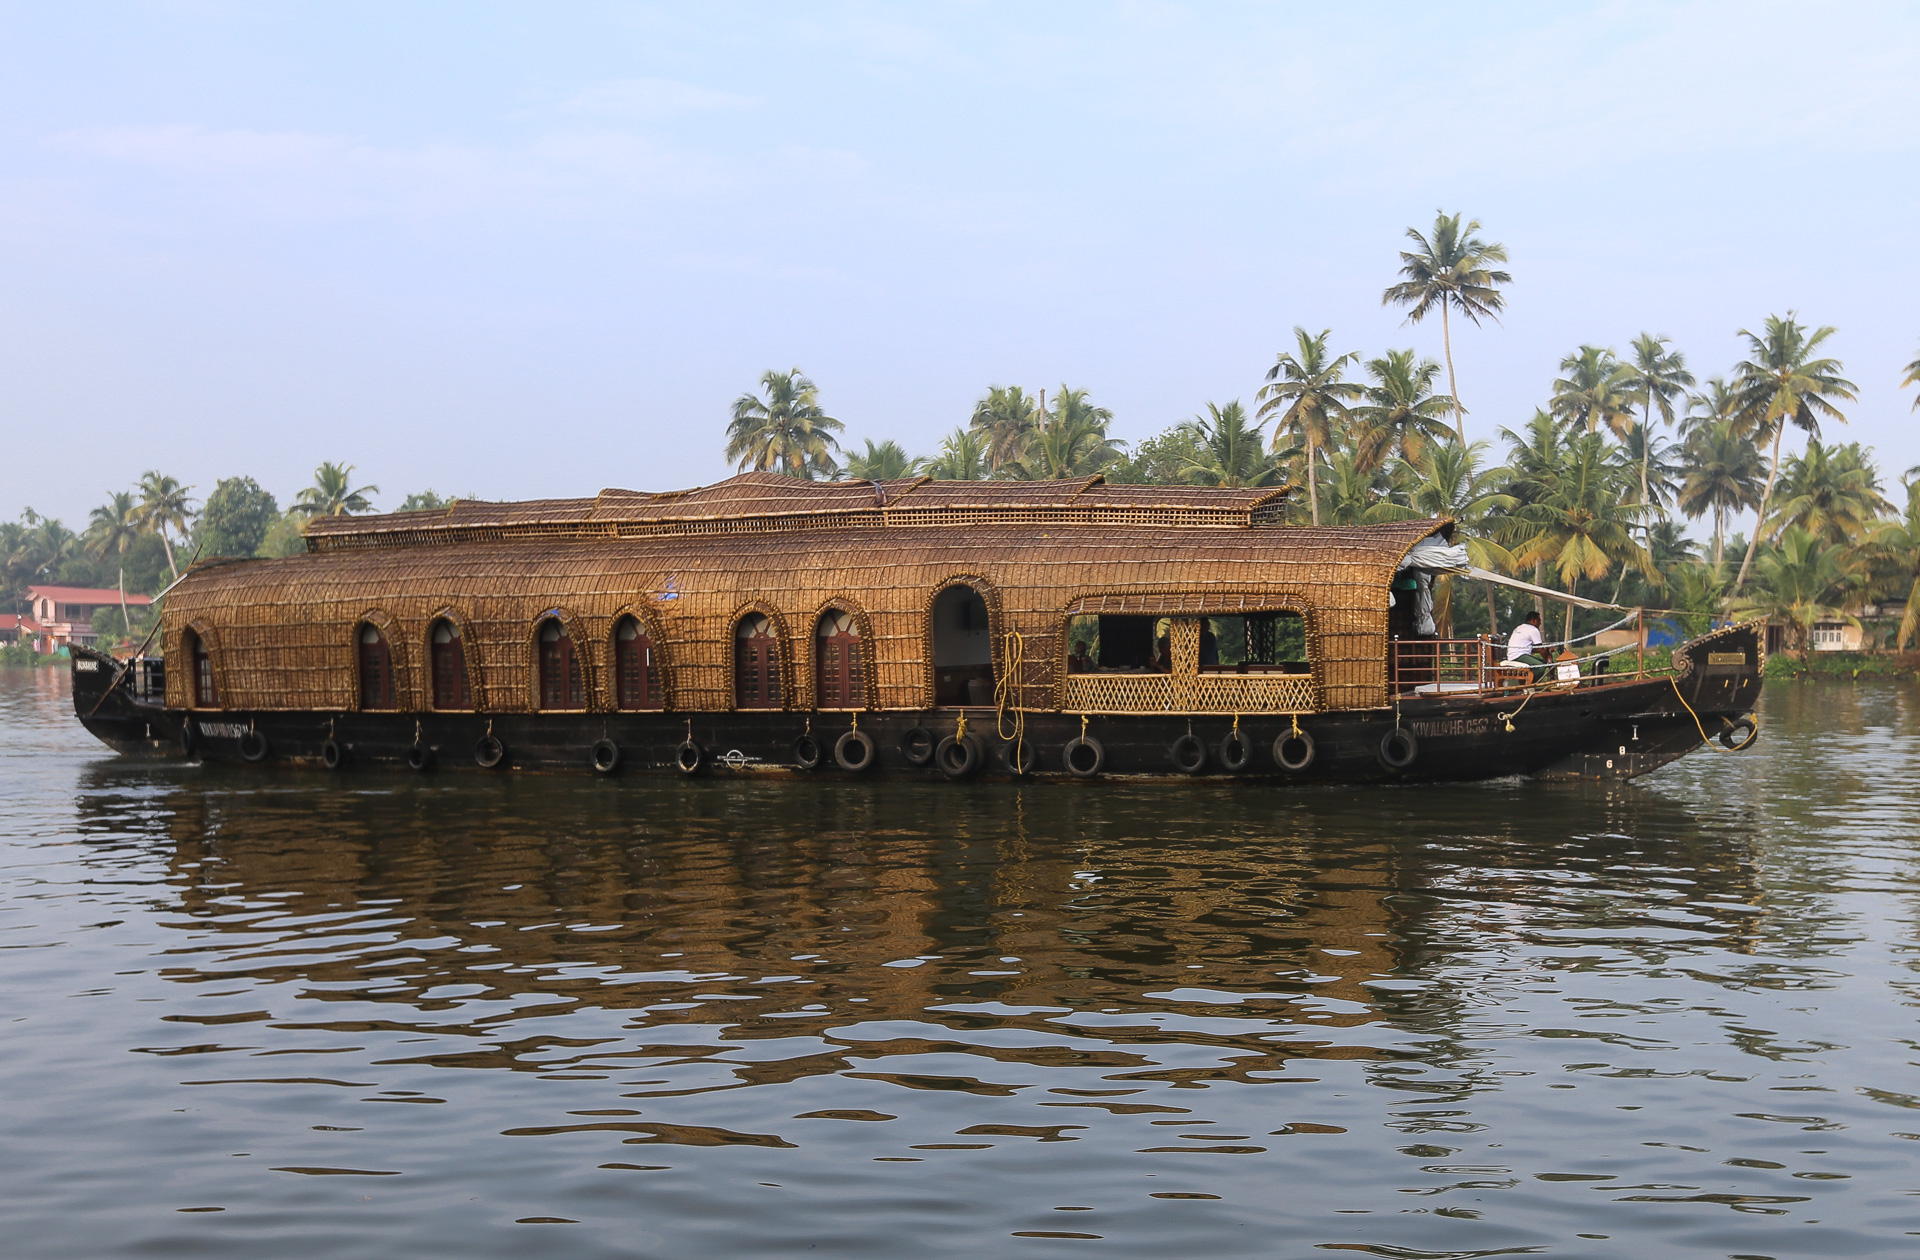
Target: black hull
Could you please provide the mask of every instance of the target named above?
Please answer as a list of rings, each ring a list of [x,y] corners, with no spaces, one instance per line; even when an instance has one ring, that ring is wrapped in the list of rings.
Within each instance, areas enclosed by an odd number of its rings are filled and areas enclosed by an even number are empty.
[[[1661,767],[1729,729],[1758,700],[1760,656],[1754,628],[1740,627],[1708,637],[1717,654],[1744,650],[1744,667],[1692,668],[1685,676],[1542,690],[1523,696],[1404,697],[1397,707],[1309,715],[1298,721],[1315,745],[1311,765],[1293,772],[1278,764],[1274,741],[1294,729],[1292,719],[1267,715],[1242,717],[1238,728],[1252,745],[1246,766],[1230,771],[1221,748],[1235,721],[1222,715],[1093,715],[1084,729],[1105,751],[1098,777],[1239,778],[1274,782],[1352,784],[1458,782],[1524,776],[1628,780]],[[853,726],[850,714],[821,712],[444,714],[440,713],[184,712],[138,703],[121,688],[108,692],[112,669],[104,664],[75,676],[75,708],[90,731],[117,750],[137,755],[183,755],[236,764],[324,766],[331,750],[339,768],[374,767],[483,773],[518,771],[594,773],[595,745],[608,740],[618,752],[611,774],[685,775],[686,740],[699,750],[697,775],[816,774],[857,777],[834,764],[833,743]],[[985,755],[971,777],[1012,779],[1011,740],[1000,737],[992,709],[861,713],[858,726],[877,746],[873,761],[857,778],[947,777],[936,762],[913,764],[901,743],[917,727],[938,739],[958,733],[962,717]],[[1069,780],[1063,749],[1083,731],[1078,714],[1028,713],[1023,733],[1038,759],[1027,778]],[[1189,774],[1176,763],[1176,745],[1191,733],[1206,749],[1205,765]],[[821,754],[817,769],[803,769],[796,743],[810,732]],[[1381,747],[1396,729],[1412,734],[1413,758],[1396,770],[1388,758],[1403,759],[1409,743]],[[497,744],[497,764],[482,768]],[[1011,714],[998,727],[1012,734]]]

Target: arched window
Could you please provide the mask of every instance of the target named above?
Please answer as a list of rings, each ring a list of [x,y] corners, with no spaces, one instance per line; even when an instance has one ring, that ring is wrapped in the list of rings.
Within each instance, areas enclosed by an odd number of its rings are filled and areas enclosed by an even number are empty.
[[[369,623],[361,623],[357,636],[360,709],[365,710],[385,710],[395,708],[392,664],[390,646],[377,628]]]
[[[567,629],[559,619],[551,617],[542,622],[539,633],[539,654],[541,707],[547,710],[585,709],[585,694],[576,646]]]
[[[856,709],[866,706],[865,683],[858,624],[850,613],[842,610],[830,610],[820,618],[817,626],[815,659],[816,665],[817,707],[825,709]]]
[[[466,710],[472,708],[463,643],[459,627],[450,620],[443,618],[434,622],[429,634],[434,708],[440,710]]]
[[[751,613],[741,619],[736,628],[735,661],[735,704],[738,709],[778,709],[782,707],[782,698],[778,644],[770,618],[762,614]]]
[[[616,707],[623,710],[649,710],[663,707],[662,691],[650,636],[637,618],[630,616],[621,619],[614,635]]]
[[[189,677],[192,704],[194,708],[211,709],[220,707],[210,656],[201,637],[192,630],[186,633],[186,646],[191,670]]]

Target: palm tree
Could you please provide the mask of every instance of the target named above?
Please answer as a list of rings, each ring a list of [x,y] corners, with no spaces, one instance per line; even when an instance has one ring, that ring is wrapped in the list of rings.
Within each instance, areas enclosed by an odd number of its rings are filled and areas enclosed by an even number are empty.
[[[316,469],[313,484],[300,490],[289,509],[289,513],[308,517],[333,516],[372,511],[372,504],[366,495],[380,492],[377,485],[352,486],[352,476],[355,466],[325,461]]]
[[[1417,511],[1395,500],[1394,470],[1384,465],[1365,465],[1353,449],[1332,449],[1318,473],[1323,483],[1322,495],[1327,522],[1334,526],[1349,526],[1419,518]]]
[[[765,401],[751,393],[740,395],[731,408],[726,457],[742,470],[773,472],[804,479],[831,475],[836,469],[834,454],[842,422],[826,414],[819,404],[816,386],[797,366],[785,372],[767,370],[759,380]]]
[[[1692,520],[1711,512],[1713,516],[1713,564],[1717,570],[1723,561],[1728,515],[1758,506],[1764,465],[1753,443],[1737,431],[1736,422],[1730,418],[1710,421],[1692,431],[1685,444],[1685,474],[1678,495],[1678,506]]]
[[[941,480],[971,481],[984,479],[990,470],[986,458],[986,444],[982,434],[962,427],[943,440],[940,453],[925,463],[925,471],[929,476]]]
[[[84,536],[89,551],[97,558],[115,557],[119,586],[124,596],[124,565],[126,552],[141,535],[138,504],[132,492],[112,492],[108,503],[92,510],[88,527]]]
[[[1629,392],[1636,396],[1643,409],[1642,430],[1649,433],[1641,448],[1641,502],[1650,502],[1648,481],[1653,415],[1657,408],[1664,423],[1671,426],[1676,418],[1674,403],[1681,393],[1695,384],[1695,377],[1686,369],[1684,354],[1666,349],[1669,338],[1644,332],[1631,343],[1632,357],[1629,365],[1630,383]]]
[[[1063,384],[1057,393],[1052,410],[1043,413],[1044,422],[1026,437],[1020,457],[1000,470],[1000,475],[1016,480],[1043,480],[1086,476],[1095,473],[1122,457],[1121,444],[1107,438],[1107,426],[1112,417],[1110,410],[1090,404],[1085,390],[1072,390]]]
[[[179,574],[171,546],[169,530],[177,530],[184,539],[192,516],[191,500],[187,496],[192,487],[183,485],[174,478],[150,469],[143,477],[137,489],[140,498],[135,519],[143,529],[158,534],[162,541],[172,575],[177,580]]]
[[[1044,420],[1044,390],[1038,401],[1026,395],[1019,386],[992,386],[985,397],[977,402],[968,427],[983,438],[985,456],[990,471],[997,471],[1019,459],[1027,438]]]
[[[1512,513],[1523,536],[1514,553],[1518,563],[1539,562],[1553,568],[1572,594],[1581,578],[1600,580],[1616,565],[1632,564],[1654,580],[1659,580],[1649,552],[1633,539],[1633,529],[1650,510],[1645,504],[1630,503],[1622,468],[1613,459],[1602,434],[1589,433],[1578,436],[1568,446],[1564,463],[1554,472],[1538,499],[1521,505]],[[1565,641],[1571,641],[1574,606],[1568,604]]]
[[[1349,405],[1364,396],[1364,387],[1342,379],[1347,365],[1358,360],[1354,352],[1329,357],[1327,345],[1331,329],[1310,336],[1302,326],[1295,326],[1296,349],[1280,353],[1256,397],[1262,400],[1257,415],[1262,422],[1279,411],[1272,439],[1276,448],[1289,437],[1305,448],[1311,523],[1320,525],[1317,470],[1321,451],[1331,449],[1351,417]]]
[[[1905,375],[1902,381],[1903,386],[1911,385],[1920,386],[1920,356],[1906,366]],[[1920,411],[1920,395],[1917,395],[1912,409]]]
[[[1741,431],[1758,445],[1772,440],[1772,455],[1767,479],[1758,509],[1760,523],[1766,519],[1781,465],[1780,442],[1788,422],[1817,437],[1821,415],[1845,423],[1845,417],[1834,404],[1834,399],[1854,401],[1854,385],[1840,376],[1841,365],[1837,359],[1814,357],[1814,353],[1836,329],[1826,325],[1809,334],[1790,309],[1786,317],[1769,316],[1760,335],[1740,330],[1749,343],[1750,357],[1736,366],[1736,383],[1740,404],[1737,416]],[[1737,591],[1745,586],[1762,531],[1757,523],[1734,586]]]
[[[1408,504],[1418,515],[1429,518],[1450,517],[1457,523],[1455,539],[1465,545],[1471,562],[1479,568],[1497,571],[1513,564],[1512,554],[1492,537],[1494,523],[1500,514],[1519,507],[1519,500],[1502,488],[1512,474],[1506,467],[1482,469],[1481,462],[1488,448],[1485,442],[1477,441],[1467,446],[1451,441],[1429,445],[1412,469],[1415,479]],[[1490,631],[1498,633],[1498,621],[1493,584],[1483,583],[1487,602]],[[1450,627],[1442,637],[1451,637]]]
[[[1525,427],[1525,436],[1503,427],[1501,434],[1509,443],[1507,464],[1514,476],[1507,489],[1524,505],[1542,499],[1560,476],[1567,460],[1566,435],[1554,417],[1544,410],[1537,409]],[[1511,544],[1525,534],[1523,523],[1510,514],[1501,524],[1502,537]],[[1536,558],[1533,562],[1533,583],[1537,586],[1545,584],[1545,561]],[[1535,609],[1545,618],[1544,600],[1536,595],[1534,599]]]
[[[1562,421],[1572,427],[1584,426],[1590,434],[1604,424],[1617,435],[1624,436],[1635,424],[1632,409],[1636,402],[1633,389],[1634,372],[1617,359],[1612,350],[1583,344],[1577,351],[1563,358],[1559,367],[1565,375],[1555,380],[1550,409]]]
[[[1841,621],[1858,626],[1858,620],[1841,606],[1859,574],[1843,546],[1831,545],[1795,525],[1784,530],[1777,543],[1763,554],[1756,569],[1754,587],[1734,601],[1729,610],[1737,615],[1760,615],[1785,623],[1792,633],[1792,640],[1803,656],[1809,648],[1812,628],[1819,621]]]
[[[1828,448],[1815,437],[1810,437],[1803,455],[1787,457],[1768,528],[1774,536],[1787,526],[1798,526],[1829,543],[1844,543],[1860,538],[1882,514],[1893,511],[1893,504],[1881,494],[1877,471],[1857,442]]]
[[[1505,301],[1497,286],[1512,283],[1508,272],[1489,268],[1489,264],[1509,261],[1505,246],[1472,235],[1483,226],[1475,219],[1462,226],[1462,215],[1437,212],[1431,239],[1410,226],[1405,232],[1418,248],[1400,253],[1402,280],[1383,291],[1383,305],[1409,305],[1408,323],[1417,323],[1437,307],[1442,318],[1444,350],[1457,438],[1464,444],[1464,408],[1460,406],[1451,352],[1449,310],[1456,309],[1478,326],[1482,317],[1496,318]]]
[[[1454,406],[1454,398],[1431,393],[1440,365],[1429,359],[1416,359],[1414,350],[1389,350],[1384,356],[1368,360],[1364,366],[1374,383],[1364,388],[1364,405],[1351,409],[1360,424],[1354,445],[1363,466],[1377,466],[1396,448],[1402,459],[1414,464],[1427,442],[1450,439],[1453,435],[1443,417]]]
[[[1267,453],[1263,425],[1249,423],[1243,405],[1237,399],[1224,407],[1208,402],[1208,415],[1194,417],[1184,425],[1194,436],[1197,448],[1195,460],[1181,470],[1182,477],[1196,484],[1233,488],[1273,485],[1282,479],[1283,473],[1273,457]]]
[[[920,461],[912,459],[896,441],[889,439],[876,444],[872,439],[866,439],[864,451],[848,454],[844,476],[857,480],[890,480],[916,476]]]
[[[1905,613],[1898,629],[1896,643],[1898,649],[1904,651],[1920,632],[1920,481],[1907,483],[1907,502],[1903,513],[1897,519],[1880,524],[1868,538],[1875,559],[1892,567],[1898,576],[1897,587],[1905,587]]]

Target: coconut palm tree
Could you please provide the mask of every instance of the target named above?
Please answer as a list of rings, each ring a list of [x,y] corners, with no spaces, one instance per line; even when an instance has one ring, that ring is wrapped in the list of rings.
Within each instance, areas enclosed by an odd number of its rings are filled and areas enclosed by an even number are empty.
[[[1905,591],[1905,612],[1897,632],[1896,645],[1903,652],[1920,632],[1920,481],[1908,482],[1905,508],[1901,516],[1877,526],[1867,538],[1875,560],[1890,568],[1897,579],[1889,585]]]
[[[1686,369],[1684,355],[1679,351],[1665,349],[1671,338],[1643,332],[1632,343],[1629,364],[1629,393],[1636,398],[1642,408],[1641,430],[1649,433],[1641,448],[1641,502],[1652,502],[1649,493],[1649,460],[1652,449],[1651,432],[1656,410],[1664,423],[1670,426],[1676,421],[1675,401],[1695,383],[1695,376]]]
[[[1550,409],[1563,423],[1593,432],[1603,424],[1617,435],[1625,435],[1634,425],[1633,371],[1618,360],[1611,349],[1582,345],[1577,351],[1562,359],[1560,366],[1563,376],[1555,380]]]
[[[935,479],[968,481],[985,479],[990,470],[987,462],[985,436],[981,433],[964,428],[957,429],[943,440],[939,454],[925,462],[925,472]]]
[[[1758,506],[1765,463],[1750,440],[1738,432],[1734,419],[1725,418],[1707,422],[1692,431],[1685,444],[1684,475],[1678,494],[1678,507],[1692,520],[1711,512],[1713,516],[1713,565],[1717,568],[1723,563],[1728,515]]]
[[[142,533],[138,519],[139,506],[132,492],[112,492],[107,503],[92,510],[84,539],[88,550],[95,558],[102,559],[111,556],[115,559],[120,588],[124,593],[124,572],[125,554]]]
[[[1810,646],[1812,628],[1819,621],[1838,621],[1857,626],[1860,622],[1842,606],[1861,573],[1845,547],[1828,543],[1798,526],[1789,526],[1760,557],[1752,589],[1735,598],[1729,609],[1735,615],[1760,615],[1784,623],[1803,659]]]
[[[1224,407],[1208,402],[1208,415],[1197,416],[1184,423],[1196,440],[1196,458],[1180,470],[1183,478],[1195,484],[1232,488],[1274,485],[1283,479],[1282,469],[1267,450],[1263,425],[1249,422],[1242,405],[1237,399]]]
[[[1769,316],[1759,336],[1743,328],[1739,333],[1749,342],[1750,356],[1735,367],[1735,385],[1740,401],[1737,419],[1742,432],[1758,446],[1771,440],[1772,452],[1768,475],[1758,508],[1759,520],[1765,522],[1781,466],[1781,440],[1789,422],[1812,436],[1818,436],[1820,416],[1845,423],[1845,417],[1835,405],[1835,400],[1854,401],[1854,385],[1840,376],[1841,365],[1837,359],[1815,357],[1815,352],[1836,330],[1826,325],[1810,333],[1790,309],[1785,317]],[[1756,526],[1733,587],[1743,589],[1752,566],[1762,530]]]
[[[1453,433],[1445,423],[1445,414],[1454,407],[1454,399],[1431,392],[1440,365],[1429,359],[1417,359],[1415,350],[1390,350],[1383,356],[1366,361],[1365,367],[1373,383],[1363,389],[1364,404],[1350,409],[1358,423],[1353,444],[1363,466],[1372,467],[1384,462],[1389,453],[1396,451],[1407,463],[1416,463],[1420,453],[1428,443],[1451,439]]]
[[[990,471],[997,471],[1019,459],[1027,437],[1044,421],[1044,390],[1037,401],[1026,395],[1019,386],[994,386],[976,404],[968,427],[983,439],[985,457]]]
[[[1911,385],[1920,386],[1920,356],[1906,366],[1905,373],[1902,382],[1903,386]],[[1920,395],[1917,395],[1912,409],[1920,411]]]
[[[886,480],[910,477],[917,474],[920,461],[912,459],[896,441],[889,439],[876,444],[872,439],[866,439],[864,451],[847,454],[845,474],[848,478],[859,480]]]
[[[178,579],[179,573],[171,546],[169,531],[176,531],[185,538],[192,516],[192,505],[188,495],[192,487],[183,485],[174,478],[160,473],[150,469],[143,477],[137,489],[140,499],[135,518],[142,529],[159,534],[173,578]]]
[[[1295,325],[1296,349],[1279,354],[1257,396],[1261,401],[1257,414],[1262,422],[1278,413],[1272,439],[1276,449],[1288,439],[1304,448],[1311,523],[1320,525],[1316,470],[1321,452],[1332,448],[1351,419],[1350,405],[1364,396],[1363,386],[1343,380],[1346,366],[1358,360],[1354,351],[1330,357],[1327,346],[1330,328],[1313,335]]]
[[[373,506],[367,495],[380,492],[377,485],[352,486],[352,476],[355,466],[326,461],[315,470],[313,484],[300,490],[288,512],[306,517],[335,516],[371,511]]]
[[[1489,243],[1474,235],[1483,226],[1475,219],[1462,226],[1462,215],[1437,212],[1431,238],[1410,227],[1405,235],[1416,243],[1416,250],[1401,252],[1403,280],[1383,291],[1383,305],[1409,305],[1408,322],[1416,323],[1437,308],[1442,318],[1444,353],[1457,438],[1464,444],[1464,409],[1459,402],[1451,348],[1449,312],[1455,309],[1477,325],[1483,317],[1496,318],[1505,301],[1497,287],[1511,282],[1510,274],[1489,265],[1508,261],[1507,249],[1499,243]]]
[[[1796,525],[1829,543],[1845,543],[1861,538],[1883,513],[1893,512],[1893,504],[1881,493],[1877,471],[1858,443],[1829,447],[1810,436],[1804,454],[1787,457],[1768,526],[1771,536]]]
[[[1087,476],[1096,473],[1122,457],[1122,444],[1107,438],[1107,429],[1112,412],[1088,403],[1085,390],[1072,390],[1062,385],[1042,424],[1027,436],[1020,456],[996,475],[1017,480],[1044,480]]]
[[[772,472],[805,479],[832,475],[836,470],[837,433],[843,429],[842,422],[826,414],[819,403],[817,387],[797,366],[785,372],[767,370],[759,380],[764,399],[749,392],[738,397],[731,408],[726,455],[741,470]]]
[[[1565,460],[1545,479],[1540,496],[1512,512],[1520,538],[1513,552],[1517,563],[1540,563],[1554,569],[1570,593],[1576,593],[1579,579],[1600,580],[1616,566],[1633,565],[1655,582],[1659,579],[1650,553],[1633,538],[1633,530],[1650,510],[1649,506],[1629,501],[1625,471],[1613,458],[1603,435],[1589,432],[1576,437],[1567,445]],[[1565,640],[1572,639],[1573,605],[1568,604]]]
[[[1331,449],[1318,473],[1322,483],[1321,496],[1327,524],[1335,526],[1349,526],[1419,518],[1421,513],[1396,500],[1397,487],[1395,477],[1398,467],[1383,464],[1365,465],[1351,448]]]
[[[1455,441],[1429,445],[1411,470],[1413,477],[1407,503],[1419,517],[1451,517],[1458,525],[1454,538],[1465,546],[1472,564],[1494,572],[1512,566],[1511,553],[1492,537],[1500,515],[1519,506],[1520,500],[1503,489],[1512,474],[1506,467],[1481,468],[1488,446],[1480,440],[1463,447]],[[1498,633],[1498,619],[1492,583],[1483,583],[1491,630]]]
[[[1567,460],[1567,434],[1549,412],[1537,408],[1525,427],[1524,435],[1504,428],[1500,431],[1509,444],[1507,464],[1513,475],[1506,489],[1524,505],[1542,499],[1561,474]],[[1527,534],[1523,523],[1510,513],[1499,524],[1499,535],[1510,546]],[[1534,559],[1532,580],[1535,585],[1545,585],[1545,561]],[[1535,610],[1545,617],[1544,599],[1534,596]]]

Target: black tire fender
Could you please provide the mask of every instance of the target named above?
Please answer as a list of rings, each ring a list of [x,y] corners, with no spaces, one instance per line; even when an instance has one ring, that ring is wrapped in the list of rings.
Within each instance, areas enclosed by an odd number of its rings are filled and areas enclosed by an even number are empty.
[[[903,733],[899,745],[902,757],[911,765],[924,766],[933,760],[938,741],[927,727],[916,725]]]
[[[1176,770],[1184,774],[1197,775],[1207,767],[1208,751],[1205,744],[1196,736],[1189,732],[1178,737],[1169,748],[1169,756]]]
[[[984,759],[983,749],[976,736],[969,734],[959,739],[949,736],[942,738],[935,749],[933,760],[940,770],[949,778],[955,780],[966,779],[978,772]]]
[[[861,773],[873,767],[877,757],[877,748],[873,739],[864,732],[849,730],[841,735],[834,745],[833,756],[836,763],[842,770],[852,773]]]
[[[792,753],[796,765],[803,770],[812,771],[820,766],[824,758],[824,753],[819,740],[810,733],[804,733],[793,742]]]
[[[1304,730],[1289,730],[1276,737],[1272,750],[1273,759],[1282,770],[1292,773],[1302,773],[1313,765],[1317,751],[1313,737]]]
[[[1067,771],[1075,777],[1091,778],[1100,774],[1104,766],[1104,748],[1098,739],[1090,736],[1079,736],[1067,742],[1062,751],[1063,762]]]
[[[192,717],[187,717],[183,722],[179,737],[179,742],[184,756],[191,758],[196,754],[199,744],[199,735],[195,721]]]
[[[1238,773],[1245,770],[1252,762],[1254,754],[1254,743],[1248,736],[1236,729],[1223,738],[1217,749],[1217,755],[1223,768],[1231,773]]]
[[[1024,777],[1032,775],[1039,767],[1040,758],[1038,751],[1030,741],[1023,738],[1009,744],[1004,752],[1008,768],[1015,776]]]
[[[1745,716],[1731,721],[1718,735],[1718,741],[1722,747],[1730,751],[1741,751],[1750,746],[1757,738],[1760,729],[1757,720],[1750,716]]]
[[[608,738],[602,738],[592,745],[590,751],[590,762],[594,770],[603,775],[613,773],[618,767],[622,758],[622,753],[618,744]]]
[[[506,746],[495,736],[489,734],[484,736],[475,744],[473,756],[476,764],[483,768],[492,769],[501,765],[506,757]]]
[[[323,766],[329,770],[338,770],[344,763],[344,751],[342,747],[336,740],[330,738],[323,742],[321,749],[321,759]]]
[[[675,762],[678,769],[683,775],[691,776],[698,773],[704,767],[706,760],[706,751],[691,738],[687,738],[678,745],[675,756]]]
[[[1419,756],[1419,741],[1411,731],[1403,727],[1394,727],[1383,736],[1378,747],[1378,758],[1381,764],[1388,769],[1397,772],[1403,771],[1411,767]]]
[[[416,740],[409,748],[406,757],[407,764],[412,770],[421,771],[427,768],[431,760],[429,748],[422,742]]]
[[[239,751],[243,760],[250,763],[258,763],[266,759],[271,751],[271,744],[265,735],[250,727],[239,739]]]

